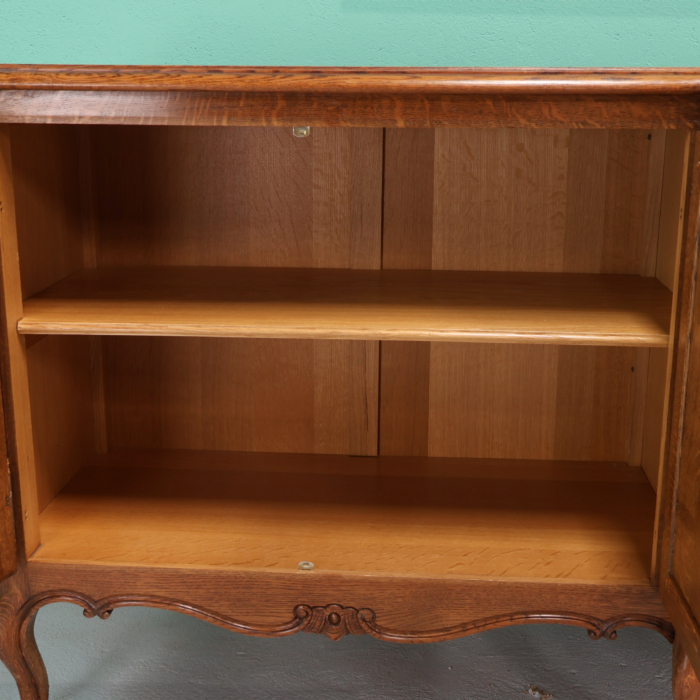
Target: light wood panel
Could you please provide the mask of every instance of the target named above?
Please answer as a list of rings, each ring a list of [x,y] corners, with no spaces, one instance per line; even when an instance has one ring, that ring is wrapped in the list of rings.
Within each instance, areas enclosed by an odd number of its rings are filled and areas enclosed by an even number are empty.
[[[398,228],[394,220],[402,215],[395,205],[385,211],[384,266],[399,266],[392,262],[400,250],[416,252],[427,244],[432,250],[429,268],[438,269],[469,269],[556,272],[592,272],[653,274],[665,138],[664,131],[609,131],[526,129],[437,129],[435,133],[431,160],[429,135],[414,137],[415,143],[408,143],[400,130],[388,128],[386,150],[386,202],[412,201],[433,202],[432,226]],[[423,168],[425,160],[433,162],[433,177]],[[415,266],[417,262],[402,260],[403,265]]]
[[[619,130],[437,129],[432,143],[429,131],[406,137],[401,129],[386,129],[385,267],[415,267],[447,269],[653,274],[663,169],[665,137],[664,131]],[[423,225],[401,226],[396,223],[406,216],[402,202],[432,202],[432,217],[422,214]],[[432,169],[426,171],[425,163],[432,163]]]
[[[665,444],[666,424],[666,416],[668,401],[668,373],[669,351],[662,349],[654,349],[650,354],[644,424],[644,437],[641,464],[654,489],[658,490],[661,465]]]
[[[674,292],[671,318],[675,321],[679,302],[681,253],[685,228],[686,204],[690,155],[691,132],[680,131],[667,134],[663,192],[662,196],[656,277]],[[645,442],[642,466],[657,491],[657,512],[655,524],[652,576],[654,581],[658,582],[661,548],[662,526],[665,492],[665,473],[667,432],[671,394],[672,368],[678,340],[676,328],[672,326],[668,348],[664,359],[657,351],[650,367],[649,386],[654,395],[646,416],[649,438]]]
[[[97,128],[93,129],[97,206],[100,224],[99,265],[220,265],[234,266],[379,268],[381,247],[382,129],[313,129],[309,138],[294,138],[291,128]]]
[[[383,269],[432,269],[432,236],[434,209],[435,151],[436,129],[387,129],[385,141],[384,202],[382,265]]]
[[[34,562],[63,561],[284,571],[296,570],[299,561],[314,561],[315,572],[349,572],[444,577],[621,582],[646,580],[654,504],[653,492],[640,470],[617,465],[597,470],[602,480],[572,480],[569,465],[561,465],[562,481],[548,467],[550,479],[490,480],[488,463],[467,478],[384,475],[381,464],[375,465],[381,476],[343,475],[317,464],[314,473],[295,473],[280,469],[273,473],[222,470],[97,468],[84,470],[41,515],[44,545],[34,557]],[[361,471],[366,460],[356,460]]]
[[[161,268],[103,268],[84,270],[27,301],[19,329],[23,333],[66,333],[116,335],[154,335],[423,340],[430,339],[575,344],[666,346],[670,321],[671,293],[655,279],[625,275],[580,275],[439,271],[372,271],[165,267]]]
[[[659,239],[656,274],[657,278],[669,288],[673,290],[676,286],[678,257],[680,247],[679,243],[683,228],[683,219],[688,168],[690,132],[685,130],[667,132],[664,167],[664,175],[659,228]]]
[[[640,352],[631,348],[564,347],[539,345],[428,343],[420,353],[399,343],[383,343],[381,370],[381,424],[380,447],[382,455],[430,455],[434,456],[627,461],[632,452],[637,421],[638,380]]]
[[[0,474],[0,581],[17,572],[18,564],[18,550],[15,526],[15,518],[12,488],[12,477],[10,468],[3,468]],[[0,464],[9,466],[10,462],[7,436],[11,427],[5,420],[5,406],[9,405],[7,394],[0,393]]]
[[[25,539],[28,554],[40,543],[36,509],[44,507],[75,473],[92,448],[82,419],[92,421],[90,399],[80,353],[76,349],[85,345],[82,340],[56,339],[45,346],[40,342],[28,348],[16,334],[16,321],[21,315],[21,299],[39,291],[83,267],[83,224],[81,214],[78,131],[75,127],[61,126],[40,127],[14,126],[9,132],[12,142],[12,168],[16,213],[16,243],[5,240],[4,257],[6,300],[15,307],[8,313],[10,354],[10,362],[14,367],[13,394],[25,520]],[[18,271],[8,269],[18,264]]]
[[[377,444],[378,343],[345,341],[299,341],[239,339],[151,338],[105,338],[104,367],[108,438],[111,447],[156,447],[202,449],[229,449],[262,451],[376,454]]]
[[[386,158],[384,266],[426,269],[462,269],[640,275],[652,277],[655,271],[659,216],[666,138],[662,131],[534,130],[469,130],[443,129],[406,136],[399,129],[387,129]],[[422,454],[473,457],[526,455],[533,458],[606,459],[641,461],[648,351],[559,348],[471,347],[434,343],[417,358],[414,348],[384,345],[382,349],[382,421],[380,443],[383,454]],[[405,400],[417,391],[428,407],[419,408]],[[417,364],[413,378],[403,368]]]
[[[34,551],[40,542],[36,477],[27,369],[25,351],[22,339],[17,330],[17,323],[22,314],[22,293],[19,264],[16,215],[10,130],[5,127],[0,127],[0,253],[1,257],[5,330],[7,334],[7,361],[9,365],[9,390],[12,400],[14,430],[11,436],[14,442],[21,491],[20,498],[24,519],[23,523],[25,548],[28,554]]]
[[[629,349],[567,348],[536,346],[494,345],[469,346],[433,343],[430,349],[430,376],[428,422],[428,454],[438,456],[549,459],[614,460],[626,461],[629,451],[633,412],[635,351]],[[383,433],[389,426],[382,426],[382,449],[390,439]]]
[[[94,452],[95,446],[89,338],[55,336],[48,338],[32,347],[27,353],[27,362],[33,429],[39,511],[43,510]]]
[[[19,253],[23,298],[30,296],[83,268],[83,253],[78,144],[78,128],[69,126],[16,126],[12,129],[13,155]]]
[[[187,129],[177,128],[92,128],[90,154],[94,177],[94,211],[100,228],[95,257],[99,266],[168,265],[359,268],[378,269],[381,262],[382,129],[313,129],[308,138],[295,138],[290,128]],[[290,342],[208,343],[107,343],[104,363],[107,424],[105,444],[135,443],[322,452],[376,453],[378,344]],[[142,401],[141,426],[129,416],[132,401],[125,387]],[[192,273],[202,280],[221,279],[221,271],[210,269]],[[160,274],[183,280],[187,272],[169,269]],[[223,307],[215,298],[223,289],[212,290],[210,310]],[[260,276],[260,270],[241,271],[248,280]],[[148,365],[154,357],[162,357],[163,367]],[[161,303],[154,319],[165,319]],[[273,270],[265,279],[276,279],[281,272]],[[233,320],[225,314],[219,321],[229,325]],[[136,357],[143,347],[148,348],[145,358]],[[116,347],[126,354],[117,360]]]

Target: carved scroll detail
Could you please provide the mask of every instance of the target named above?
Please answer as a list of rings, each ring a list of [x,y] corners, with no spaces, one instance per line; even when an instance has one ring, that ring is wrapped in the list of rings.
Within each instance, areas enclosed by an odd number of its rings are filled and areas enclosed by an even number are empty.
[[[141,606],[177,611],[242,634],[261,637],[283,637],[302,632],[325,635],[335,641],[347,635],[367,634],[381,640],[402,643],[427,643],[455,639],[487,630],[522,624],[554,623],[576,626],[586,629],[591,639],[616,639],[618,629],[633,626],[656,630],[672,643],[675,635],[672,623],[659,618],[643,615],[617,617],[604,620],[591,616],[573,613],[525,612],[490,617],[446,628],[429,631],[403,631],[390,629],[377,623],[375,611],[367,608],[360,609],[334,604],[323,606],[297,605],[290,620],[278,625],[257,625],[245,623],[181,601],[151,596],[121,595],[95,600],[78,592],[57,590],[41,593],[28,600],[19,612],[19,632],[21,649],[26,662],[31,666],[30,629],[37,611],[48,604],[59,602],[72,603],[82,607],[85,616],[107,619],[115,608]]]

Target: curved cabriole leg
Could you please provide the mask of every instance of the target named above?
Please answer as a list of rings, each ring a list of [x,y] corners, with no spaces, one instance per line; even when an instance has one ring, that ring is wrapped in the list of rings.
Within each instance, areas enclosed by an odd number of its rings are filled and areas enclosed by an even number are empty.
[[[21,700],[48,700],[48,679],[45,667],[37,646],[34,634],[34,625],[36,613],[30,614],[28,618],[24,618],[22,606],[23,598],[19,584],[11,580],[0,586],[0,658],[13,676],[17,684]]]
[[[700,700],[700,681],[681,645],[680,641],[676,639],[673,650],[673,690],[674,700]]]

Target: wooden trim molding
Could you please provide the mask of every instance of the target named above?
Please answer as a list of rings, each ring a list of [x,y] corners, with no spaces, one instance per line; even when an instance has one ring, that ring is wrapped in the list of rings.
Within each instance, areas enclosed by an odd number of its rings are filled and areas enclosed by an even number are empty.
[[[245,92],[192,90],[187,92],[151,90],[145,87],[140,91],[117,91],[0,89],[0,123],[237,126],[293,126],[301,124],[316,127],[397,127],[420,128],[464,127],[479,128],[618,128],[623,129],[700,128],[700,99],[694,95],[656,94],[624,95],[552,94],[541,97],[523,94],[406,94]]]
[[[519,612],[485,618],[441,629],[423,632],[400,631],[386,628],[377,623],[374,611],[368,608],[347,607],[337,604],[322,606],[296,605],[290,620],[278,625],[252,625],[181,601],[160,597],[136,595],[114,595],[96,600],[89,596],[69,590],[55,590],[40,593],[29,599],[19,611],[19,640],[23,653],[27,645],[27,633],[38,610],[52,603],[71,603],[82,607],[84,616],[108,619],[114,609],[125,607],[150,607],[180,612],[244,635],[272,638],[289,636],[300,632],[323,634],[335,641],[347,635],[369,635],[383,641],[402,643],[427,643],[451,640],[488,630],[517,625],[555,623],[586,628],[591,639],[615,639],[620,628],[635,626],[656,630],[672,643],[675,636],[674,628],[669,621],[647,615],[628,615],[604,620],[588,615],[566,612]]]
[[[347,93],[368,93],[531,94],[700,94],[700,68],[633,69],[625,68],[555,68],[385,68],[349,67],[266,67],[33,65],[0,65],[0,89],[60,90],[181,91],[198,90],[211,91]]]
[[[300,124],[318,127],[438,127],[649,128],[694,128],[700,124],[700,68],[654,69],[517,69],[236,67],[0,65],[0,123],[141,124],[218,126],[292,126]]]
[[[589,615],[565,612],[519,612],[488,617],[431,631],[416,632],[391,629],[378,623],[373,609],[332,604],[316,606],[301,604],[295,606],[289,619],[279,624],[250,624],[174,598],[145,595],[114,595],[97,598],[72,590],[54,589],[38,593],[21,604],[22,591],[15,586],[18,576],[1,584],[3,595],[0,601],[0,657],[16,679],[22,700],[48,700],[49,684],[46,669],[36,644],[34,629],[37,611],[49,604],[63,602],[80,606],[86,618],[108,619],[114,609],[125,607],[149,607],[179,612],[245,635],[271,638],[288,636],[301,632],[325,635],[333,641],[348,635],[369,635],[381,640],[402,643],[424,643],[451,640],[484,631],[514,625],[552,623],[576,626],[586,629],[591,639],[615,639],[620,628],[635,626],[656,630],[672,643],[675,637],[674,629],[669,621],[651,615],[631,614],[604,619]]]

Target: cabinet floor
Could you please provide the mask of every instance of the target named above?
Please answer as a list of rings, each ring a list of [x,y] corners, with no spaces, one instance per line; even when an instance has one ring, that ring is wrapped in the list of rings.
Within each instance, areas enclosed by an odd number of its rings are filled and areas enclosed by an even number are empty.
[[[313,562],[315,571],[524,580],[550,579],[594,582],[649,582],[655,495],[641,469],[620,463],[389,457],[354,457],[317,455],[140,450],[111,452],[92,459],[48,506],[40,517],[42,544],[32,557],[33,561],[111,563],[135,565],[287,571],[298,570],[300,562]]]

